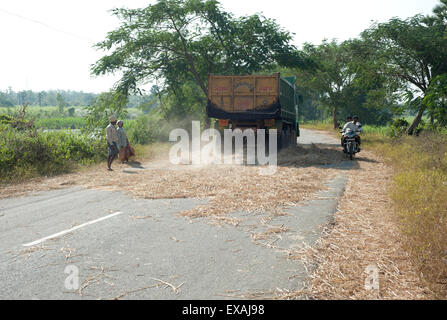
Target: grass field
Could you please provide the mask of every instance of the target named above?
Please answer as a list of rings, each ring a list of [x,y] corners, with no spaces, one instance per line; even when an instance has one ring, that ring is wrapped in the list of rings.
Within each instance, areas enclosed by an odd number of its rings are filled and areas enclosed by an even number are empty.
[[[34,123],[37,128],[54,130],[65,129],[80,129],[86,126],[86,121],[87,107],[85,106],[65,107],[63,116],[60,113],[58,107],[54,106],[46,106],[42,107],[38,106],[28,106],[26,110],[26,118],[34,121]],[[129,108],[126,122],[130,124],[139,116],[140,116],[144,113],[140,110],[135,108]],[[0,114],[6,114],[16,116],[22,108],[21,106],[16,106],[14,107],[0,107]],[[68,109],[74,108],[73,116],[69,116]]]
[[[28,106],[26,110],[27,115],[31,117],[51,117],[55,115],[59,115],[60,117],[58,106]],[[17,114],[21,110],[22,106],[16,106],[12,107],[0,107],[0,114],[4,113],[12,115]],[[74,106],[72,107],[64,107],[65,113],[68,113],[67,109],[74,108],[75,110],[74,116],[81,117],[85,115],[86,111],[86,106]]]
[[[37,128],[50,129],[54,130],[57,129],[80,129],[85,127],[87,122],[85,118],[77,117],[60,117],[58,118],[50,118],[36,119],[34,123]]]

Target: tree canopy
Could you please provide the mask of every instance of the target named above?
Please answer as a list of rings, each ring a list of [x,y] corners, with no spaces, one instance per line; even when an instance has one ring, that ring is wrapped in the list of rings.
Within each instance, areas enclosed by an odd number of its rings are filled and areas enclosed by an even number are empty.
[[[158,114],[169,120],[173,118],[185,119],[192,115],[204,115],[208,91],[207,78],[209,73],[237,75],[280,71],[290,75],[296,75],[299,94],[305,97],[301,114],[309,117],[332,116],[334,127],[338,127],[340,117],[355,113],[361,116],[367,124],[383,124],[391,120],[393,115],[400,115],[404,112],[417,115],[407,132],[412,134],[424,115],[430,115],[433,124],[447,125],[446,97],[447,89],[447,0],[442,0],[430,16],[417,15],[406,19],[393,18],[383,23],[374,23],[357,38],[341,42],[324,40],[320,45],[306,44],[299,50],[291,44],[293,34],[283,29],[273,20],[258,14],[248,16],[236,17],[224,11],[217,0],[159,0],[154,4],[138,9],[115,9],[111,12],[121,20],[119,28],[108,33],[105,40],[96,44],[96,48],[107,53],[92,66],[92,73],[96,75],[119,73],[121,77],[113,90],[125,96],[140,92],[142,85],[149,83],[154,84],[148,104],[160,106]]]
[[[425,16],[419,15],[403,20],[398,18],[394,18],[385,23],[375,24],[362,33],[362,38],[370,49],[371,54],[366,61],[390,81],[394,81],[402,95],[407,101],[407,107],[416,109],[417,115],[413,123],[408,129],[409,134],[416,128],[428,106],[427,94],[432,85],[439,84],[440,78],[434,83],[434,79],[447,73],[447,36],[445,19],[447,4],[447,0],[442,0],[441,4],[434,11],[434,16]],[[430,89],[433,95],[434,90]],[[436,115],[432,111],[432,116]]]
[[[292,66],[305,65],[305,59],[290,42],[293,35],[282,29],[274,20],[266,18],[258,14],[237,18],[222,9],[218,1],[214,0],[159,0],[157,3],[141,9],[114,9],[112,13],[121,20],[121,26],[108,34],[105,40],[97,44],[96,48],[111,51],[93,65],[92,72],[97,75],[122,72],[122,77],[115,89],[125,93],[138,91],[141,84],[150,82],[155,83],[161,88],[181,97],[184,86],[196,85],[200,88],[202,100],[208,96],[207,79],[209,73],[228,74],[250,74],[270,67],[277,64]]]

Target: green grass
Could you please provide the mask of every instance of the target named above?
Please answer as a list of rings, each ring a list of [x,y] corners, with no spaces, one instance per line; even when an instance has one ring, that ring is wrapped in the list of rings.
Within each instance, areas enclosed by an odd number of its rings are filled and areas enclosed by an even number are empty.
[[[46,106],[42,107],[38,106],[28,106],[26,110],[26,119],[32,120],[37,128],[56,130],[63,129],[80,129],[86,127],[86,121],[85,117],[86,113],[86,106],[77,106],[73,107],[75,109],[73,116],[69,117],[68,111],[71,107],[64,108],[64,113],[62,116],[57,106]],[[129,119],[125,121],[130,125],[135,122],[135,119],[142,116],[144,114],[141,110],[134,108],[128,108],[128,117]],[[8,108],[4,107],[0,107],[0,114],[9,114],[7,115],[17,116],[22,107],[20,105]]]
[[[36,117],[45,118],[60,117],[61,115],[57,106],[40,106],[32,105],[27,107],[27,111],[26,112],[29,117]],[[68,106],[64,108],[64,115],[68,117],[68,109],[73,108],[75,109],[74,117],[82,117],[86,115],[86,110],[87,106]],[[0,107],[0,114],[4,113],[7,114],[14,115],[18,113],[22,106],[14,106],[9,108],[5,107]],[[144,114],[140,109],[136,108],[128,108],[127,110],[129,119],[134,119]]]
[[[58,118],[49,118],[37,119],[34,123],[37,128],[52,129],[80,129],[85,127],[87,122],[85,118],[73,117],[60,117]]]
[[[40,116],[41,117],[48,117],[61,116],[59,110],[57,106],[28,106],[26,110],[27,116],[32,117]],[[22,108],[22,106],[16,106],[12,107],[0,107],[0,114],[3,113],[14,115],[18,113]],[[75,116],[83,116],[85,113],[86,106],[74,106],[72,107],[65,107],[64,110],[67,115],[68,113],[68,109],[73,108],[75,109]]]
[[[372,126],[367,125],[363,126],[363,134],[368,135],[366,134],[380,135],[387,136],[390,134],[391,130],[392,129],[388,126]]]
[[[299,126],[300,128],[317,130],[332,131],[334,130],[335,131],[333,128],[333,123],[331,119],[327,119],[329,120],[321,121],[307,121],[299,123]]]

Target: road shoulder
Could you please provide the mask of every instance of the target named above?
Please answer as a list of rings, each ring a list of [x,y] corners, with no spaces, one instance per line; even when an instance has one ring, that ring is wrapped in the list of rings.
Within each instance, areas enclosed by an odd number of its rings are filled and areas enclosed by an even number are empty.
[[[350,171],[346,191],[340,200],[333,227],[325,231],[326,235],[319,240],[316,246],[296,255],[295,258],[317,266],[306,289],[283,298],[289,298],[307,296],[314,299],[374,299],[403,299],[408,300],[433,298],[433,294],[419,277],[416,267],[412,264],[409,256],[403,246],[402,238],[398,229],[388,192],[391,185],[392,169],[384,163],[381,158],[370,152],[362,152],[357,161],[359,165],[358,169]]]

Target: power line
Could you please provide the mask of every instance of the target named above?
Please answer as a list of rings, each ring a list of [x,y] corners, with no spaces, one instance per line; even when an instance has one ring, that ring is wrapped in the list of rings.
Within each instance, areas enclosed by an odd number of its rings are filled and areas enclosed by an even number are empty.
[[[68,31],[63,30],[49,25],[45,23],[38,20],[26,17],[6,10],[0,8],[0,11],[9,15],[17,17],[34,23],[39,24],[51,30],[68,35],[85,41],[94,42],[93,40],[87,37],[81,36]]]

